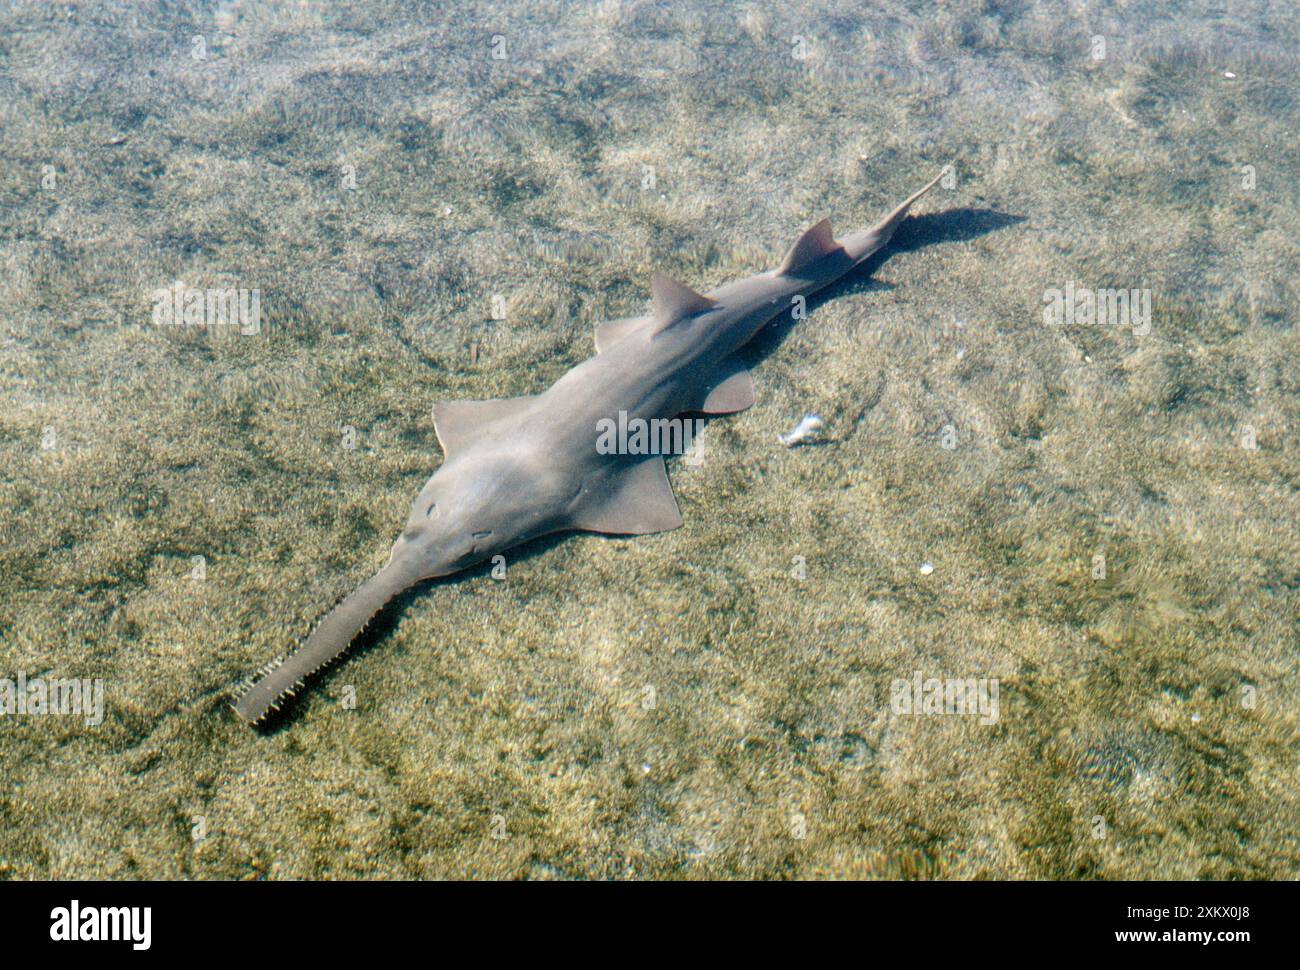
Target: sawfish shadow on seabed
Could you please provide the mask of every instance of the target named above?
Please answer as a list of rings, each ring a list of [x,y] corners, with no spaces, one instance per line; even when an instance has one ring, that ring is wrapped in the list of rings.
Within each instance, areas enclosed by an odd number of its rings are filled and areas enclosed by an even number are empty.
[[[958,208],[941,212],[909,217],[900,224],[889,244],[871,256],[858,268],[808,298],[805,311],[810,314],[823,303],[851,294],[893,289],[893,285],[872,279],[877,269],[896,253],[910,252],[941,243],[956,243],[968,241],[994,231],[1024,222],[1026,217],[983,208]],[[795,321],[791,312],[772,320],[739,354],[752,366],[759,364],[779,347]]]
[[[1006,214],[991,209],[961,208],[942,212],[910,217],[899,226],[891,242],[852,272],[808,298],[806,309],[809,314],[824,302],[847,294],[892,288],[892,284],[871,280],[873,273],[895,253],[912,251],[940,243],[959,243],[1025,221],[1025,217]],[[313,675],[312,681],[330,677],[330,669],[347,659],[354,659],[387,637],[401,611],[431,590],[446,585],[454,585],[485,579],[491,572],[492,564],[483,563],[451,575],[419,582],[397,596],[382,609],[347,651]],[[792,313],[786,313],[770,322],[740,354],[752,366],[761,362],[779,347],[794,320]],[[311,705],[313,698],[310,692],[270,715],[258,726],[261,733],[275,733],[290,724]],[[572,536],[574,531],[561,531],[524,543],[512,550],[512,564],[524,561],[549,551]],[[594,533],[583,534],[606,540],[625,538]],[[312,619],[313,626],[321,620],[319,616]],[[709,415],[697,415],[705,420],[711,419]],[[394,523],[395,532],[401,523]]]

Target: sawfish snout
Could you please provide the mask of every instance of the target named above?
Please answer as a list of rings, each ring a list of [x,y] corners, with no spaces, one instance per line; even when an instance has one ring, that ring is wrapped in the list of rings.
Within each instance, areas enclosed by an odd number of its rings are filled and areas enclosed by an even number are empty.
[[[468,533],[451,523],[437,521],[444,515],[435,504],[428,516],[413,516],[393,546],[390,555],[389,565],[423,579],[446,575],[468,567],[490,555],[490,544],[495,534],[491,528],[479,527]]]
[[[490,534],[482,534],[474,541],[452,543],[444,541],[431,541],[421,536],[410,537],[405,533],[392,546],[388,567],[413,577],[412,582],[444,576],[465,569],[492,554],[482,549],[482,543],[490,538]]]

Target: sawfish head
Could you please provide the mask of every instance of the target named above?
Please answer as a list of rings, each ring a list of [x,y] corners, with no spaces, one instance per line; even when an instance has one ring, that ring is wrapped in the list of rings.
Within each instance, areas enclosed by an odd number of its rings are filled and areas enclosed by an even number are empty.
[[[443,576],[487,560],[509,547],[556,529],[556,502],[546,484],[549,476],[539,471],[526,455],[446,461],[426,484],[412,504],[406,526],[393,548],[390,564],[415,580]]]

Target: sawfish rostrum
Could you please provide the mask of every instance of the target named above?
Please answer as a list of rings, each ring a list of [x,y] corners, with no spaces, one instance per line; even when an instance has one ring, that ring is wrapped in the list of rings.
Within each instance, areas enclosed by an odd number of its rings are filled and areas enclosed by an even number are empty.
[[[636,535],[672,530],[683,523],[661,454],[610,454],[597,446],[599,424],[615,419],[651,422],[691,412],[722,414],[741,411],[755,403],[751,374],[735,354],[767,324],[802,298],[841,278],[886,244],[912,204],[939,182],[936,178],[870,229],[835,239],[827,219],[801,235],[776,269],[701,294],[661,274],[653,275],[651,314],[605,323],[596,330],[597,355],[574,367],[543,393],[515,399],[447,402],[434,406],[434,425],[445,460],[420,491],[386,565],[328,612],[298,650],[271,664],[238,694],[233,707],[242,719],[256,724],[275,710],[317,670],[342,655],[388,602],[418,581],[455,573],[538,536],[567,530]]]

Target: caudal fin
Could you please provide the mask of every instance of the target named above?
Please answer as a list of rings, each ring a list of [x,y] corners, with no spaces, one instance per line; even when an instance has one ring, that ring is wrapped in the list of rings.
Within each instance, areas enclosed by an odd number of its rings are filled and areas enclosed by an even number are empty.
[[[907,215],[911,206],[936,186],[948,171],[947,167],[922,188],[907,199],[887,216],[870,229],[850,234],[840,240],[842,247],[854,262],[861,262],[887,244],[898,226]]]

